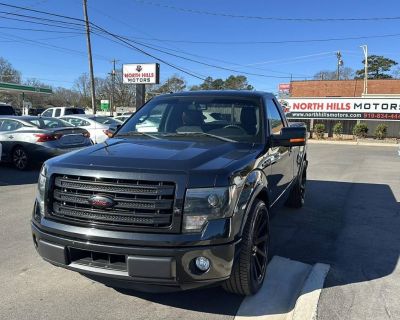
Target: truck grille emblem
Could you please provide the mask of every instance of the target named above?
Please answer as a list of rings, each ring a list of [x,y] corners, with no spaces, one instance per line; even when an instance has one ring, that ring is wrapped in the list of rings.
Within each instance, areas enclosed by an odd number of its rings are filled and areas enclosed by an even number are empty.
[[[94,195],[88,199],[88,203],[94,207],[102,209],[109,208],[113,207],[115,205],[115,201],[112,199],[108,197],[96,195]]]

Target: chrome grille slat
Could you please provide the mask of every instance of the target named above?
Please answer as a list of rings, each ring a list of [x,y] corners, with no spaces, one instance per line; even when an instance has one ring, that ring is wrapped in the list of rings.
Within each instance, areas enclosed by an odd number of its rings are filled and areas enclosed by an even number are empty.
[[[104,227],[111,226],[116,227],[120,226],[123,230],[137,227],[158,229],[172,227],[173,215],[173,209],[175,193],[175,183],[169,182],[117,179],[103,179],[92,177],[85,177],[69,175],[56,175],[53,180],[53,191],[49,211],[50,216],[57,220],[76,222],[93,226],[97,224]],[[114,203],[113,207],[105,208],[93,207],[89,200],[93,195],[108,197],[112,199]]]

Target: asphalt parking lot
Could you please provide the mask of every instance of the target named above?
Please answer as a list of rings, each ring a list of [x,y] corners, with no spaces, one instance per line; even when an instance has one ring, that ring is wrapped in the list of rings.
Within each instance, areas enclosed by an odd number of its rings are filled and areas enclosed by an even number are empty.
[[[309,146],[309,164],[306,206],[300,210],[282,209],[271,221],[271,238],[272,254],[310,264],[321,263],[330,264],[330,269],[318,303],[318,319],[400,319],[400,159],[395,148],[389,147],[318,145]],[[226,293],[218,288],[179,293],[155,294],[116,290],[103,286],[73,272],[55,267],[43,261],[36,253],[32,243],[29,222],[36,189],[37,171],[20,173],[7,166],[0,166],[0,284],[0,319],[233,319],[243,299]]]

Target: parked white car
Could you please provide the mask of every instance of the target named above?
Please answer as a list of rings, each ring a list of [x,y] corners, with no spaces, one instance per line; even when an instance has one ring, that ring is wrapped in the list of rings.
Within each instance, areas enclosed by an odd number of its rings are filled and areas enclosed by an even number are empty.
[[[85,114],[85,112],[83,108],[68,107],[52,107],[54,108],[49,108],[44,111],[41,115],[41,116],[46,117],[57,117],[55,118],[71,115],[76,115]]]
[[[108,137],[109,129],[110,126],[115,126],[121,123],[112,118],[104,116],[90,115],[71,115],[65,116],[60,118],[68,122],[74,126],[86,129],[90,134],[91,138],[94,143],[101,143],[105,141]]]

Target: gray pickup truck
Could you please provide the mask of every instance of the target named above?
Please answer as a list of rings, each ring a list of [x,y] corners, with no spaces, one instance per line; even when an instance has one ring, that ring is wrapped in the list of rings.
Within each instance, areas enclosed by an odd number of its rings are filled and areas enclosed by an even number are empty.
[[[41,256],[54,265],[72,270],[110,286],[156,291],[188,289],[220,284],[228,291],[241,295],[255,294],[263,283],[269,256],[269,217],[282,203],[299,209],[304,203],[307,163],[305,126],[290,126],[276,98],[270,93],[243,91],[202,91],[162,95],[151,100],[132,116],[104,143],[48,160],[42,167],[31,224],[34,245]]]

